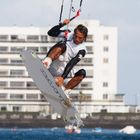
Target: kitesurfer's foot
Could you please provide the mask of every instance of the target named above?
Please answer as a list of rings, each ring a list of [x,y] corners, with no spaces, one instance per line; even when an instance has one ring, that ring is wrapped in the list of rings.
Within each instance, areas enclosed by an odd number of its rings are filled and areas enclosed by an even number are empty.
[[[44,66],[45,66],[46,69],[50,69],[49,68],[52,62],[52,59],[49,57],[47,57],[42,61]]]
[[[72,105],[71,100],[69,97],[65,102],[65,104],[69,107],[73,106]]]
[[[69,95],[71,91],[71,89],[65,89],[64,92],[67,97],[66,104],[69,108],[70,107],[73,105],[71,103],[72,99],[72,97],[71,99]]]
[[[69,97],[69,95],[71,91],[71,89],[67,89],[63,86],[61,86],[62,89],[67,97],[67,98],[64,102],[63,100],[63,104],[67,107],[71,107],[72,105],[71,100],[73,99]]]
[[[66,89],[64,85],[61,86],[62,89],[69,98],[69,94],[70,94],[72,89]]]
[[[69,96],[70,92],[71,94],[71,89],[66,89],[64,90],[65,94]]]

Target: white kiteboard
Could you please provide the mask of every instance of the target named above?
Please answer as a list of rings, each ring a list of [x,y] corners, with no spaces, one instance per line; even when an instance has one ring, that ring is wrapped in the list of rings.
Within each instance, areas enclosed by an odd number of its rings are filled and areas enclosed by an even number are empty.
[[[29,74],[35,83],[36,85],[42,93],[46,97],[47,101],[51,104],[55,111],[55,112],[59,114],[63,117],[64,121],[68,123],[69,124],[80,126],[84,124],[83,123],[79,116],[79,114],[77,110],[70,100],[68,95],[65,94],[61,87],[58,87],[55,82],[53,77],[49,71],[44,66],[42,62],[36,54],[36,53],[30,50],[24,50],[20,53],[22,59]]]

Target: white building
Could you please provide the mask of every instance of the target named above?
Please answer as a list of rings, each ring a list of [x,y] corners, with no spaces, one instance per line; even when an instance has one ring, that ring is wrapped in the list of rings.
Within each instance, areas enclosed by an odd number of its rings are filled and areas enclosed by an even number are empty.
[[[31,78],[29,77],[27,72],[19,55],[19,51],[23,49],[28,49],[36,51],[41,59],[45,57],[46,53],[50,47],[54,45],[58,40],[57,38],[52,38],[47,35],[48,28],[30,27],[20,27],[15,26],[11,27],[0,27],[0,111],[31,111],[33,112],[44,111],[48,113],[52,112],[52,109],[49,104],[44,98],[41,93],[36,87]],[[76,24],[82,23],[87,26],[89,30],[89,34],[87,40],[86,45],[88,52],[86,56],[78,65],[78,67],[84,67],[87,72],[87,76],[79,86],[72,91],[71,97],[73,101],[81,113],[88,113],[104,111],[111,112],[126,112],[123,100],[123,94],[117,94],[117,47],[118,49],[117,41],[118,43],[117,34],[117,27],[108,27],[100,25],[99,21],[88,20],[86,21],[76,21],[71,24],[71,28],[74,28]]]

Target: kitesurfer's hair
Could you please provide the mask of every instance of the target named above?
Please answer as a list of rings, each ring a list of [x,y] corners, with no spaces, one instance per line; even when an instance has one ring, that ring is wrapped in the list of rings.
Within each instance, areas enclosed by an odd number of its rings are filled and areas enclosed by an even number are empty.
[[[80,31],[84,36],[86,41],[86,39],[88,34],[88,30],[87,27],[83,26],[85,25],[79,24],[74,30],[74,33],[76,33],[76,30]]]

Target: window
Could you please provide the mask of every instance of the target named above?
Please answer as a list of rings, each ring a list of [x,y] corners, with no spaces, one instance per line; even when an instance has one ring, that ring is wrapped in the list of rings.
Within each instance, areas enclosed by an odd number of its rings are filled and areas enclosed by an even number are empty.
[[[8,70],[0,70],[0,76],[8,76]]]
[[[89,42],[93,42],[94,41],[93,36],[94,35],[88,35],[86,41]]]
[[[10,82],[10,87],[13,88],[23,88],[24,86],[24,82],[19,82],[21,81],[16,82],[12,81],[14,82]]]
[[[92,77],[93,77],[93,70],[86,70],[86,76],[89,77],[87,76]]]
[[[0,58],[0,64],[7,64],[8,63],[8,59],[6,58]]]
[[[116,100],[123,100],[123,95],[122,95],[116,94],[118,95],[115,95]]]
[[[80,102],[85,101],[91,101],[91,95],[88,95],[84,94],[82,95],[78,95],[78,99]]]
[[[38,47],[27,47],[27,50],[38,51]]]
[[[86,46],[87,52],[89,53],[93,53],[93,46]]]
[[[81,88],[92,88],[92,82],[82,82],[81,84]]]
[[[40,97],[41,101],[46,101],[46,99],[44,95],[42,94],[40,94]]]
[[[107,100],[108,98],[108,94],[103,94],[103,100]]]
[[[36,88],[36,86],[34,82],[27,82],[26,85],[27,88]]]
[[[92,64],[92,58],[84,58],[84,63],[88,63]]]
[[[103,38],[105,40],[109,40],[109,35],[104,35]]]
[[[23,63],[22,60],[16,59],[12,59],[11,62],[11,64],[22,64]]]
[[[8,35],[0,35],[0,41],[8,41]]]
[[[20,112],[21,111],[21,107],[19,106],[13,106],[13,112]]]
[[[1,109],[1,111],[7,111],[7,107],[6,106],[2,106]]]
[[[38,94],[27,94],[26,97],[27,100],[33,100],[38,99]]]
[[[88,83],[83,83],[82,82],[81,87],[84,88],[88,87]]]
[[[45,53],[47,53],[47,47],[40,47],[40,52]]]
[[[11,35],[11,41],[17,41],[18,40],[18,36],[16,35]]]
[[[103,63],[109,63],[109,59],[107,58],[103,58]]]
[[[91,58],[82,58],[80,62],[78,63],[79,65],[88,64],[93,64],[93,59]]]
[[[37,35],[31,35],[27,36],[27,41],[39,41],[39,36]]]
[[[108,46],[104,46],[103,50],[104,52],[108,52],[109,51],[109,47]]]
[[[60,41],[60,38],[53,37],[49,37],[49,41],[52,42],[56,42]]]
[[[11,70],[10,72],[10,76],[23,76],[24,74],[24,70]]]
[[[11,47],[11,52],[17,52],[18,53],[24,49],[26,47],[22,47],[14,46],[16,47]]]
[[[19,35],[18,36],[18,42],[25,42],[25,35],[21,34]]]
[[[78,101],[78,95],[70,95],[70,99],[71,97],[73,101]]]
[[[5,93],[0,93],[0,100],[8,99],[7,98],[7,94]]]
[[[4,88],[7,87],[7,82],[5,81],[0,81],[0,88]]]
[[[43,35],[41,37],[41,41],[43,42],[47,42],[47,36]]]
[[[10,94],[10,99],[15,100],[20,100],[24,99],[24,95],[22,94]]]
[[[108,82],[103,82],[103,87],[108,87]]]
[[[8,51],[8,47],[4,46],[0,46],[0,52],[7,52]]]

